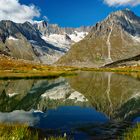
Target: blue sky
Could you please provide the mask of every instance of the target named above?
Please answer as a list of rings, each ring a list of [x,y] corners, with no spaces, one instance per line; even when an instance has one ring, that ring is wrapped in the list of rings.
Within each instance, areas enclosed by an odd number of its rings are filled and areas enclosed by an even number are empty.
[[[85,26],[89,25],[93,25],[99,21],[100,21],[106,17],[110,12],[115,11],[119,9],[123,9],[127,7],[130,9],[132,9],[136,14],[140,16],[140,8],[139,3],[140,5],[140,0],[7,0],[8,1],[17,1],[19,5],[26,5],[30,7],[30,9],[27,9],[27,13],[30,13],[30,16],[26,15],[24,18],[29,21],[33,19],[32,18],[36,20],[41,20],[45,15],[48,18],[50,23],[56,23],[64,27],[78,27],[83,25]],[[34,8],[31,8],[31,4],[34,4]],[[22,10],[21,12],[20,10],[21,14],[23,14]],[[5,0],[0,0],[4,2]],[[132,5],[134,6],[129,6]],[[0,11],[1,13],[1,8]],[[34,10],[35,12],[32,11]]]

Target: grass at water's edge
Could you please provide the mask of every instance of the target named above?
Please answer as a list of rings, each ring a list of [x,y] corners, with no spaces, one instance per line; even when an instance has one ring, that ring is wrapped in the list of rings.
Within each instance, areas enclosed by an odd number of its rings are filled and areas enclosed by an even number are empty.
[[[121,67],[107,68],[80,68],[80,70],[85,71],[93,71],[106,72],[140,72],[140,66],[131,66],[127,67]]]
[[[8,73],[4,71],[0,71],[0,80],[3,79],[1,80],[12,79],[46,79],[44,78],[50,79],[57,78],[61,76],[65,77],[68,76],[72,76],[76,74],[75,72],[65,71],[60,71],[56,72],[54,71],[50,72],[46,71],[47,72],[43,71],[42,71],[34,73],[27,73],[29,72],[22,74],[24,73],[20,73],[8,72]]]
[[[3,69],[2,71],[0,68],[0,79],[24,79],[22,78],[28,79],[32,79],[49,78],[56,78],[60,76],[69,76],[76,75],[77,73],[77,71],[87,71],[104,72],[111,72],[118,73],[126,75],[130,75],[138,78],[139,76],[140,78],[140,67],[134,67],[116,68],[85,68],[67,67],[61,67],[47,66],[43,66],[43,68],[42,69],[38,68],[34,69],[35,68],[30,68],[28,71],[28,67],[24,68],[19,68],[8,70]]]
[[[123,74],[131,75],[133,76],[135,75],[131,73],[136,73],[140,78],[140,66],[119,67],[113,68],[89,68],[83,67],[83,68],[67,66],[55,66],[43,65],[32,62],[27,61],[23,60],[18,60],[5,57],[0,56],[0,79],[23,79],[21,78],[29,79],[34,78],[32,79],[49,78],[56,78],[60,76],[67,76],[71,75],[76,74],[77,71],[88,71],[105,72],[113,72]]]
[[[0,140],[65,140],[68,138],[60,136],[55,137],[53,136],[48,136],[47,138],[47,136],[40,133],[39,131],[35,130],[29,128],[28,125],[24,124],[20,125],[22,124],[0,124]]]
[[[140,140],[140,124],[137,124],[137,126],[129,130],[127,130],[129,131],[125,133],[124,136],[124,140]]]

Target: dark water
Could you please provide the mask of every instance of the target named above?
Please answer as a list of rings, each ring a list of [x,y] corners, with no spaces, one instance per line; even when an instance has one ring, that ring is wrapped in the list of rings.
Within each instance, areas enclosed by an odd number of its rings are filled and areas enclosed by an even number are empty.
[[[65,133],[70,137],[74,139],[82,140],[87,139],[116,139],[122,135],[123,135],[124,131],[136,123],[140,122],[140,80],[129,76],[122,75],[110,73],[85,72],[81,72],[76,76],[65,78],[62,77],[57,79],[49,80],[0,80],[0,123],[7,122],[13,122],[27,123],[31,126],[36,128],[40,128],[44,131],[51,132],[51,135],[58,134],[62,135]]]

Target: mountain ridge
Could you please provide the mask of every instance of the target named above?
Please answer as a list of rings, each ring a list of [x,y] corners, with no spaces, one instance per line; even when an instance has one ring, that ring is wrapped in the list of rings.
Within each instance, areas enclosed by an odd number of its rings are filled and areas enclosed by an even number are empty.
[[[133,57],[140,54],[140,18],[134,14],[134,13],[127,9],[123,9],[125,10],[120,10],[112,13],[108,16],[103,21],[99,22],[93,27],[89,33],[84,39],[77,43],[73,45],[68,53],[58,60],[57,64],[60,65],[74,66],[83,67],[100,67],[112,62],[117,61],[122,59],[126,59],[130,57]]]
[[[15,58],[29,60],[42,63],[45,64],[51,64],[56,61],[63,55],[68,51],[72,43],[76,42],[70,38],[69,35],[65,34],[64,35],[60,34],[60,32],[55,33],[54,31],[57,31],[54,25],[49,24],[44,21],[34,24],[29,23],[31,22],[19,23],[15,23],[11,21],[7,20],[4,20],[0,21],[0,50],[1,54],[4,54]],[[40,23],[45,28],[37,28],[40,27]],[[82,36],[78,39],[82,39],[86,34]],[[75,28],[74,30],[73,28],[71,32],[75,32]],[[62,28],[58,27],[57,27],[59,31]],[[59,41],[60,39],[60,44],[57,40]],[[48,29],[49,33],[47,31]],[[47,26],[49,25],[50,27]]]

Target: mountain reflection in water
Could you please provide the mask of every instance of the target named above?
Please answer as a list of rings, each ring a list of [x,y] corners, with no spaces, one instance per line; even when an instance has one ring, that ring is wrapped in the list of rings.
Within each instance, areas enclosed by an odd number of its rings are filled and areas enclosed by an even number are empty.
[[[46,130],[50,130],[50,129],[56,133],[56,130],[61,130],[63,134],[65,131],[68,135],[72,136],[76,139],[81,138],[85,139],[90,137],[95,138],[110,139],[115,138],[123,133],[121,132],[132,125],[130,123],[139,122],[140,94],[140,82],[138,79],[128,76],[121,75],[112,73],[96,72],[81,72],[76,76],[64,78],[61,77],[57,79],[47,80],[0,80],[0,122],[15,122],[28,123],[30,126],[40,128]]]

